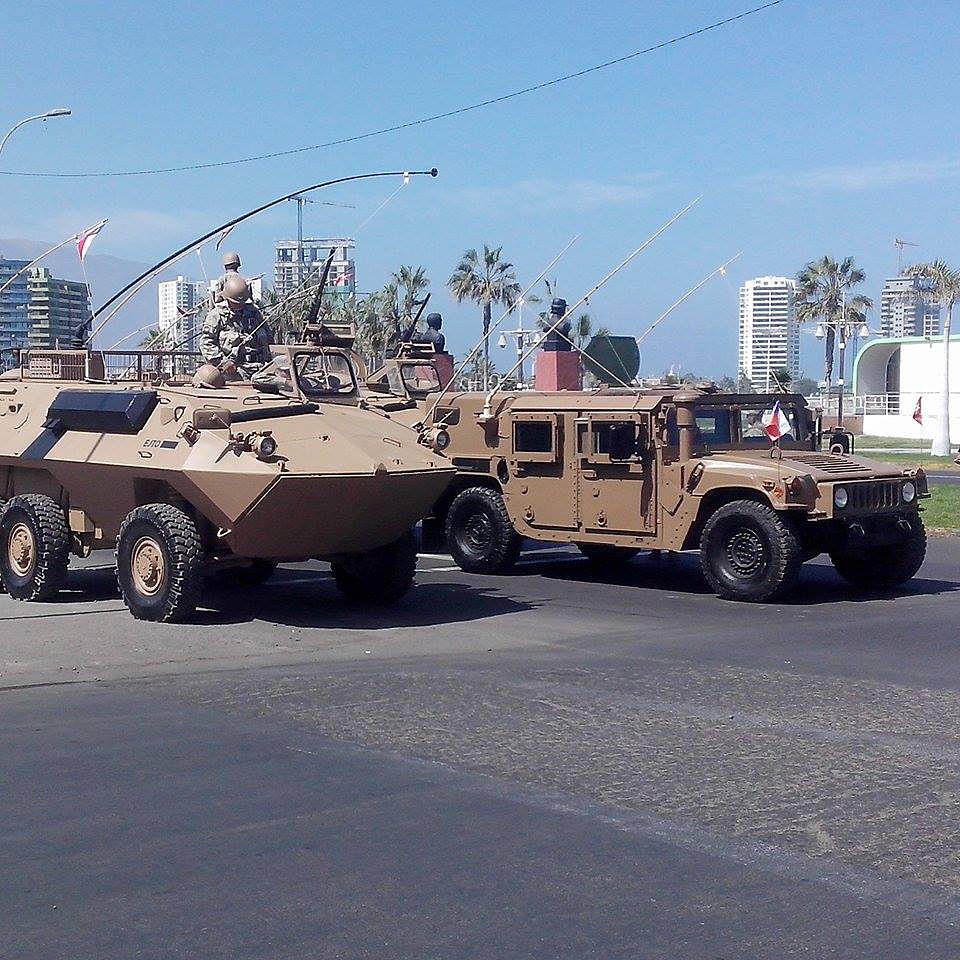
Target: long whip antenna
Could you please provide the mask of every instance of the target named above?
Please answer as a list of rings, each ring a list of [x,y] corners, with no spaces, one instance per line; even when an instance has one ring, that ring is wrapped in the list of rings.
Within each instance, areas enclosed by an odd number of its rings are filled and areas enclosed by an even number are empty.
[[[196,249],[213,237],[264,211],[299,195],[342,183],[368,179],[400,176],[405,177],[419,175],[437,176],[437,168],[428,170],[406,171],[394,171],[360,174],[328,180],[297,190],[261,205],[226,222],[192,241],[149,268],[106,301],[91,317],[91,322],[95,320],[133,287],[145,280],[149,279],[179,258]],[[90,344],[113,314],[95,328],[86,342]]]
[[[683,216],[699,202],[702,197],[697,197],[664,223],[648,238],[617,265],[574,304],[568,308],[562,316],[556,319],[544,333],[544,339],[564,322],[577,309],[651,244],[674,223]],[[487,393],[481,417],[483,419],[491,419],[491,401],[499,387],[495,387]],[[503,379],[510,377],[537,348],[536,344],[519,358],[516,364],[505,374]]]

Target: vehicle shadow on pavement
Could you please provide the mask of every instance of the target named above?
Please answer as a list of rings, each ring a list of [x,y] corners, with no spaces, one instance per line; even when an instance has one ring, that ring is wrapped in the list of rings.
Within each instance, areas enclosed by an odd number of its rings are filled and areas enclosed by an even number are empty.
[[[644,555],[620,566],[601,568],[586,559],[569,554],[562,558],[527,560],[515,568],[514,576],[537,575],[550,579],[574,582],[606,584],[679,593],[712,596],[712,592],[702,577],[698,557],[681,553],[659,558]],[[960,591],[960,582],[916,577],[902,587],[891,590],[870,590],[848,584],[837,575],[829,563],[808,562],[802,568],[798,588],[792,595],[779,602],[790,605],[805,606],[828,603],[882,601],[900,596],[937,595]]]
[[[328,570],[279,568],[271,579],[257,587],[205,583],[201,609],[187,622],[199,625],[242,623],[257,620],[284,626],[356,629],[374,629],[410,626],[427,626],[471,621],[533,609],[535,604],[502,596],[483,587],[462,582],[448,583],[417,582],[406,596],[395,605],[384,607],[366,607],[349,604],[338,592]],[[66,586],[51,603],[72,604],[120,599],[115,570],[109,566],[71,569]]]
[[[417,582],[405,597],[396,604],[384,607],[366,607],[349,603],[338,592],[328,571],[280,570],[266,583],[254,589],[209,584],[204,592],[203,608],[191,619],[192,623],[236,623],[256,620],[292,627],[315,627],[366,630],[373,629],[428,626],[473,621],[532,609],[534,604],[501,596],[486,588],[461,582]]]

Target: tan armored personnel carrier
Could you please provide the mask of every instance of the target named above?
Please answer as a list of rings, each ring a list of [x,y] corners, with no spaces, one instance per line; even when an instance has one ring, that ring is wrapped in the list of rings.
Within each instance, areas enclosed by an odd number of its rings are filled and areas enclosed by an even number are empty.
[[[523,538],[574,544],[593,561],[608,563],[629,559],[641,550],[699,551],[704,575],[719,596],[758,602],[780,597],[795,583],[802,562],[826,551],[841,575],[855,584],[887,588],[912,578],[924,559],[926,540],[918,502],[928,495],[923,470],[904,470],[854,457],[820,452],[818,422],[801,395],[723,395],[707,385],[660,390],[493,394],[487,407],[483,393],[446,394],[431,415],[433,401],[419,402],[416,414],[449,433],[447,452],[459,474],[434,507],[454,559],[465,571],[502,572],[518,558]],[[774,446],[764,429],[776,402],[789,421],[790,432]]]
[[[454,468],[406,427],[359,405],[359,377],[348,344],[275,347],[273,362],[252,382],[198,387],[190,375],[177,375],[175,356],[156,353],[109,354],[83,351],[33,351],[0,379],[0,578],[8,594],[20,600],[51,598],[65,581],[69,556],[115,545],[120,589],[130,611],[140,619],[167,621],[188,617],[198,603],[203,575],[226,570],[243,583],[266,579],[279,561],[329,559],[338,587],[351,599],[380,603],[397,600],[412,583],[416,556],[411,527],[428,511],[453,477]]]

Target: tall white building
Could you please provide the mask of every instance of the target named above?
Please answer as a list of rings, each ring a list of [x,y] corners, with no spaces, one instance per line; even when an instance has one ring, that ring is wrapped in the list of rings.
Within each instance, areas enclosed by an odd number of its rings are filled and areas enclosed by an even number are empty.
[[[334,252],[328,281],[328,290],[346,295],[354,293],[356,288],[355,267],[353,258],[354,240],[347,238],[308,239],[301,240],[283,240],[275,242],[275,263],[274,288],[277,295],[281,299],[294,290],[313,273],[321,273],[331,248]]]
[[[796,317],[795,284],[791,278],[767,276],[747,281],[741,286],[739,297],[739,325],[738,370],[740,376],[747,379],[756,391],[776,391],[776,382],[772,375],[773,371],[786,368],[794,379],[800,374],[800,344],[799,331]]]
[[[164,348],[170,349],[179,344],[183,345],[183,350],[196,350],[198,346],[196,338],[204,318],[204,311],[195,309],[208,297],[209,287],[207,283],[188,279],[179,275],[175,280],[159,282],[158,287],[158,325],[163,337]]]
[[[880,317],[881,332],[884,337],[898,338],[916,336],[940,336],[941,326],[940,308],[930,295],[919,278],[900,276],[886,280],[881,294]]]

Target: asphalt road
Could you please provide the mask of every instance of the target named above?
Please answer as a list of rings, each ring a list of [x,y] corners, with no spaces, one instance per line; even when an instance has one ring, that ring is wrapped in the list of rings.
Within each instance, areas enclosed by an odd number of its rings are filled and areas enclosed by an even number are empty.
[[[769,957],[955,958],[960,952],[960,539],[934,539],[921,576],[897,596],[853,592],[821,562],[806,567],[800,595],[790,604],[760,607],[721,602],[706,592],[692,559],[638,560],[606,580],[570,551],[537,550],[510,577],[468,577],[442,558],[424,558],[417,588],[395,612],[364,613],[344,606],[320,564],[283,570],[259,592],[213,594],[195,623],[179,627],[146,626],[127,617],[102,560],[75,572],[61,602],[27,607],[0,596],[0,958],[228,957],[232,958],[714,958]]]

